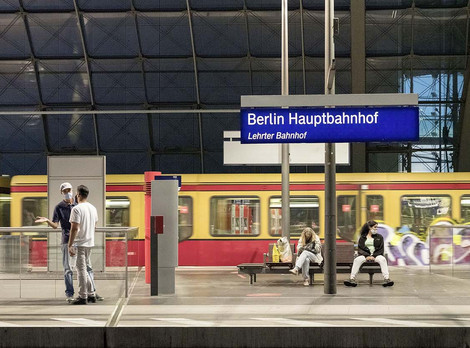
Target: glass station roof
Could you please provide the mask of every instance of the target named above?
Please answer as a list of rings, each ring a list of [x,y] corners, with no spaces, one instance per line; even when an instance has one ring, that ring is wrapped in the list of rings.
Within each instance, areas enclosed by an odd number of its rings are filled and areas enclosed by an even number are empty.
[[[106,155],[108,173],[141,173],[147,170],[160,170],[166,173],[201,173],[279,171],[278,167],[223,167],[223,130],[239,130],[239,115],[230,111],[240,108],[240,95],[281,94],[281,33],[280,0],[1,0],[0,5],[0,170],[2,174],[46,174],[46,156],[74,154]],[[421,142],[410,147],[405,144],[391,144],[384,147],[368,143],[369,171],[400,170],[407,150],[413,153],[413,170],[452,170],[452,156],[455,148],[454,127],[458,122],[467,56],[469,18],[467,0],[366,0],[364,45],[365,49],[366,83],[365,93],[419,92],[421,107]],[[324,2],[316,0],[290,0],[289,5],[289,94],[323,94],[324,76]],[[340,30],[335,40],[337,64],[336,93],[352,93],[351,28],[357,24],[352,21],[350,0],[335,0],[335,16],[339,18]],[[392,168],[386,168],[376,157],[382,153],[392,154],[397,161]],[[81,111],[143,110],[136,114],[81,113]],[[170,110],[181,111],[177,113],[149,113],[149,110]],[[319,168],[294,168],[290,171],[315,171]],[[206,113],[215,108],[218,113]]]

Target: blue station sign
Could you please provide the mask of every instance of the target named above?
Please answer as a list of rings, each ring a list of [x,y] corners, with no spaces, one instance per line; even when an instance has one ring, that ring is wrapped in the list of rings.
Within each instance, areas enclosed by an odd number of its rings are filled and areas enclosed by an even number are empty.
[[[241,143],[323,143],[328,142],[332,143],[353,142],[384,142],[415,141],[419,140],[419,111],[417,106],[398,106],[393,107],[347,107],[325,108],[241,108]]]

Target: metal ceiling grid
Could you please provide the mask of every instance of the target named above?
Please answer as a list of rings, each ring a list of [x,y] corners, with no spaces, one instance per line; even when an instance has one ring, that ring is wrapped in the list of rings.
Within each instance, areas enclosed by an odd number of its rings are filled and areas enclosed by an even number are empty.
[[[280,2],[276,0],[177,0],[165,1],[143,0],[3,0],[0,8],[0,110],[19,106],[23,111],[32,107],[37,110],[71,110],[67,115],[43,115],[1,116],[6,132],[12,133],[17,144],[0,143],[0,168],[3,173],[43,173],[45,155],[75,152],[107,155],[109,172],[126,173],[155,169],[171,172],[269,171],[274,168],[226,168],[222,166],[222,130],[238,129],[238,118],[232,114],[204,114],[204,108],[238,108],[240,94],[280,94]],[[420,93],[423,142],[416,146],[405,144],[392,145],[390,151],[398,151],[398,166],[403,156],[412,165],[422,160],[430,168],[439,162],[439,168],[452,169],[448,159],[456,144],[454,130],[459,119],[468,33],[468,0],[365,0],[366,18],[366,92],[388,92],[411,91]],[[290,0],[290,94],[323,94],[323,0]],[[336,93],[351,93],[351,1],[335,0],[336,16],[340,18],[340,33],[336,40],[337,64]],[[80,110],[109,110],[118,108],[142,109],[142,114],[124,115],[96,114],[80,115]],[[144,111],[156,108],[198,109],[203,111],[193,114],[151,114]],[[368,153],[375,154],[378,148],[372,143],[368,148]],[[18,165],[11,164],[14,158],[22,159]],[[429,150],[440,155],[428,156]],[[30,138],[32,129],[36,135]]]

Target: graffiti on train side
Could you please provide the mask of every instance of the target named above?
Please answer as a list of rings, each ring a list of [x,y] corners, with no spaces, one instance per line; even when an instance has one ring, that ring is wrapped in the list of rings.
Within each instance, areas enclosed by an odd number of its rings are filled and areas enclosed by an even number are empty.
[[[438,221],[432,225],[449,226],[449,228],[444,228],[436,229],[430,238],[429,233],[424,241],[413,232],[405,228],[397,231],[393,228],[383,223],[379,223],[378,231],[384,238],[384,248],[390,265],[406,266],[410,265],[421,266],[429,265],[430,260],[432,264],[470,264],[470,225],[466,228],[452,228],[453,223],[450,219]]]

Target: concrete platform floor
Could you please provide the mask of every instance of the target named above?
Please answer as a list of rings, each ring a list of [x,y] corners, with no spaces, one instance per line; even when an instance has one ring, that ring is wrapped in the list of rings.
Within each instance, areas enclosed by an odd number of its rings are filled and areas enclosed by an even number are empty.
[[[391,276],[396,286],[383,288],[380,274],[375,274],[373,286],[368,285],[368,275],[359,274],[359,285],[355,288],[345,287],[342,283],[348,275],[338,273],[337,294],[333,295],[324,294],[323,275],[316,275],[314,286],[304,286],[300,276],[286,275],[259,275],[256,283],[250,286],[247,276],[238,274],[235,268],[178,268],[176,274],[176,294],[151,297],[149,285],[145,283],[143,270],[130,280],[130,298],[121,300],[114,292],[115,287],[106,287],[102,281],[97,281],[99,293],[105,297],[105,301],[84,306],[70,306],[60,297],[40,299],[24,299],[7,298],[0,299],[0,327],[11,326],[181,326],[373,326],[470,326],[470,280],[429,273],[428,268],[391,268]],[[34,291],[48,292],[38,284]]]
[[[345,287],[342,283],[348,275],[338,273],[337,294],[333,295],[324,294],[323,275],[317,275],[313,286],[304,286],[300,276],[286,275],[258,275],[257,283],[250,285],[247,276],[238,274],[235,267],[220,268],[178,268],[176,274],[176,294],[151,297],[149,284],[145,284],[143,270],[136,273],[134,279],[130,279],[130,297],[126,299],[120,298],[114,294],[111,287],[103,286],[99,293],[105,297],[105,301],[84,306],[73,306],[66,304],[62,298],[37,299],[0,299],[0,327],[81,327],[124,328],[153,328],[300,328],[376,328],[382,330],[386,328],[427,328],[431,329],[460,328],[458,335],[464,335],[459,342],[467,342],[470,331],[470,280],[438,274],[430,274],[428,268],[407,268],[391,267],[391,276],[396,286],[383,288],[380,274],[376,274],[373,285],[368,285],[368,274],[359,274],[359,285],[355,288]],[[362,346],[353,344],[343,346]]]

